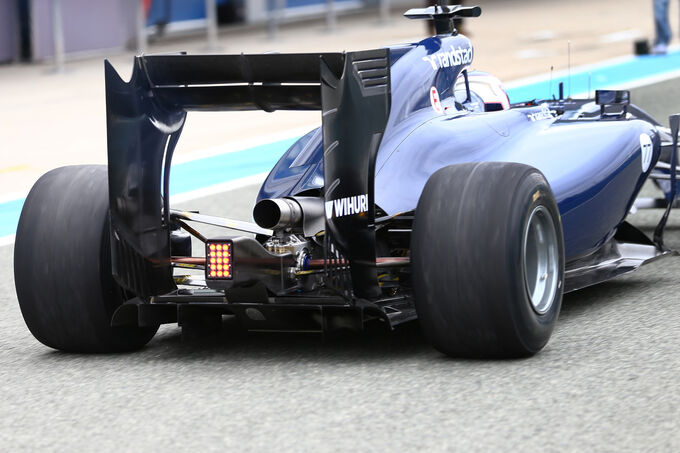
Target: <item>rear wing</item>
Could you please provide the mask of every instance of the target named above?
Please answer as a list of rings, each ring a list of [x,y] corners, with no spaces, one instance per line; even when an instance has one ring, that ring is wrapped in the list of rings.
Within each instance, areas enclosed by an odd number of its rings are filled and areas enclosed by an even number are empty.
[[[302,110],[321,110],[324,139],[324,161],[326,209],[326,233],[330,248],[349,260],[355,294],[363,298],[379,295],[375,265],[374,199],[373,188],[375,159],[389,116],[391,102],[388,48],[351,53],[236,55],[161,55],[136,57],[130,82],[123,81],[107,60],[105,67],[109,187],[112,239],[112,258],[114,275],[120,284],[140,296],[161,294],[175,289],[170,262],[170,232],[169,181],[171,158],[186,119],[187,111]],[[350,213],[331,207],[348,199],[358,208]]]

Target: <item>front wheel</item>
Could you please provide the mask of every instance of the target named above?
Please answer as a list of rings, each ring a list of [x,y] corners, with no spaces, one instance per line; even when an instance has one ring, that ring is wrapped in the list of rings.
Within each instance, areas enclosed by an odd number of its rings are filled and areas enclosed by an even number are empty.
[[[558,208],[551,190],[544,176],[535,168],[521,164],[486,162],[455,165],[441,169],[431,176],[422,192],[416,211],[411,244],[416,311],[425,335],[437,349],[449,355],[471,357],[520,357],[534,354],[547,345],[560,311],[564,282],[564,254],[563,235]]]

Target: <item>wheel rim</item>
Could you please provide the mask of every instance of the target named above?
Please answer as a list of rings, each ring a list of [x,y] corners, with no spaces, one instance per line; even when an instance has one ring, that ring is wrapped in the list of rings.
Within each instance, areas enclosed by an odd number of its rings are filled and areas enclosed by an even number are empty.
[[[526,290],[534,310],[539,314],[547,313],[553,303],[558,284],[558,269],[559,265],[558,244],[555,226],[549,211],[543,206],[537,206],[530,215],[524,231],[522,264]]]

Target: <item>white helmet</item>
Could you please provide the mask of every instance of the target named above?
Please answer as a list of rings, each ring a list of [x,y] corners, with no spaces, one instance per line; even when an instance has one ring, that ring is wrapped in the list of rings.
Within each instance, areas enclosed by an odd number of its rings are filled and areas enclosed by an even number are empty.
[[[484,111],[491,111],[506,110],[510,108],[510,104],[508,96],[504,89],[500,80],[494,76],[480,71],[473,71],[468,74],[468,77],[471,93],[481,100],[484,105]],[[465,90],[464,77],[459,77],[455,87],[457,92],[460,90]]]

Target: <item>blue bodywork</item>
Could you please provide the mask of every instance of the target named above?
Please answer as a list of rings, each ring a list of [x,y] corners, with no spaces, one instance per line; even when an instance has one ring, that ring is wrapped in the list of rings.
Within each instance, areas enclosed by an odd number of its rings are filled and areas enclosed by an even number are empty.
[[[563,225],[566,259],[570,261],[592,253],[613,236],[627,215],[649,173],[659,158],[662,143],[655,125],[639,119],[567,119],[565,115],[547,114],[548,105],[537,105],[494,112],[476,112],[456,103],[466,98],[455,92],[454,86],[460,74],[472,61],[473,47],[465,36],[427,38],[418,44],[390,47],[392,92],[390,117],[376,161],[375,186],[375,204],[388,215],[415,210],[422,189],[430,176],[441,167],[466,162],[489,161],[518,162],[533,166],[543,172],[550,184],[559,206]],[[261,189],[257,199],[316,193],[323,188],[322,136],[319,128],[304,136],[286,152],[271,172]],[[642,164],[642,135],[647,135],[653,144],[651,162]],[[430,88],[436,86],[445,113],[438,112],[431,106]]]

